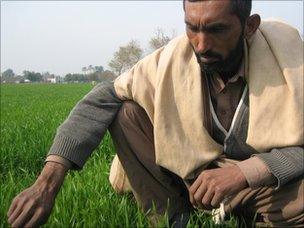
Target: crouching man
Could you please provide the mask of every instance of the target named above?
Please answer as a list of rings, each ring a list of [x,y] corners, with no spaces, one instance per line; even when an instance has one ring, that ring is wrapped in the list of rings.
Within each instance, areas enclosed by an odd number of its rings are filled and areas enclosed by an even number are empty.
[[[157,214],[162,215],[167,211],[171,225],[178,227],[185,227],[191,211],[196,207],[207,209],[221,208],[222,214],[233,213],[242,213],[249,217],[257,214],[260,220],[272,226],[302,226],[304,221],[303,206],[303,70],[303,42],[295,29],[281,22],[273,21],[261,22],[259,15],[250,15],[251,1],[234,0],[228,1],[207,1],[185,0],[184,4],[186,31],[186,35],[175,38],[167,45],[141,60],[128,72],[121,75],[113,82],[99,84],[75,107],[69,117],[59,128],[53,144],[47,157],[45,166],[37,180],[32,186],[16,196],[8,212],[8,221],[13,227],[22,226],[35,226],[46,222],[67,170],[82,167],[92,151],[97,147],[105,131],[109,128],[117,151],[116,168],[122,172],[112,174],[112,185],[118,191],[123,191],[128,180],[139,205],[147,212],[154,203]]]

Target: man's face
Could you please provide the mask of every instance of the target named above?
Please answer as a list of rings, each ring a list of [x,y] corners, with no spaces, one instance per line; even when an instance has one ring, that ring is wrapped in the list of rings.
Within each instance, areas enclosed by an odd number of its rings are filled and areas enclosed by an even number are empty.
[[[205,1],[189,2],[186,0],[185,5],[185,19],[187,35],[196,54],[199,63],[204,70],[208,71],[225,72],[235,70],[242,56],[243,50],[243,36],[242,27],[239,18],[235,15],[231,13],[230,5],[230,1],[220,0],[222,1]]]

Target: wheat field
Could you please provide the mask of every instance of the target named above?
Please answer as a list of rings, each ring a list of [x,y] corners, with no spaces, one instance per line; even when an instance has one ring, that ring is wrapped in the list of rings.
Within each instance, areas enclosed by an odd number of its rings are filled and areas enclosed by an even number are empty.
[[[8,227],[6,213],[14,196],[34,182],[44,164],[45,157],[52,143],[57,128],[65,119],[76,103],[92,89],[92,84],[4,84],[1,87],[1,111],[0,186],[0,227]],[[69,172],[63,186],[58,194],[54,208],[47,222],[43,227],[149,227],[149,223],[144,213],[138,208],[132,195],[118,195],[111,188],[108,179],[110,164],[115,152],[110,136],[107,134],[102,143],[94,152],[82,170]],[[191,218],[187,227],[218,227],[212,221],[208,215],[196,212]],[[232,217],[224,227],[234,227],[238,226],[238,221]],[[168,227],[168,222],[166,217],[159,223],[159,227]]]

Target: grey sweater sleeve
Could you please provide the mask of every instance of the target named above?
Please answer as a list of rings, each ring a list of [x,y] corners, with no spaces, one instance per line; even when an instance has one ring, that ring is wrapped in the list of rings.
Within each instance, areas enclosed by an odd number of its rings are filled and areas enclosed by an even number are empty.
[[[74,164],[73,168],[77,169],[82,168],[84,164],[92,152],[99,144],[107,129],[121,106],[121,101],[117,96],[114,89],[114,82],[102,82],[94,87],[92,91],[90,92],[74,107],[69,116],[57,130],[57,133],[48,155],[58,155],[69,160]]]
[[[277,184],[276,188],[279,188],[293,179],[298,177],[304,173],[304,151],[303,147],[285,147],[287,148],[273,149],[268,153],[263,153],[256,155],[258,157],[263,160],[266,165],[267,165],[269,170],[277,180]]]

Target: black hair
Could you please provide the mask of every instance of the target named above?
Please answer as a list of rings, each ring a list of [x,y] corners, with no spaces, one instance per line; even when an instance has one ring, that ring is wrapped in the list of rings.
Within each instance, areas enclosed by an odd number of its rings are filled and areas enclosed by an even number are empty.
[[[232,13],[237,15],[240,20],[241,24],[244,25],[246,20],[250,15],[252,6],[252,0],[230,0],[231,8]],[[202,1],[204,0],[183,0],[183,7],[185,11],[185,1],[193,2]]]

